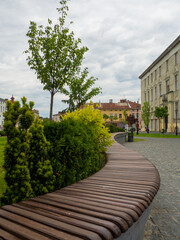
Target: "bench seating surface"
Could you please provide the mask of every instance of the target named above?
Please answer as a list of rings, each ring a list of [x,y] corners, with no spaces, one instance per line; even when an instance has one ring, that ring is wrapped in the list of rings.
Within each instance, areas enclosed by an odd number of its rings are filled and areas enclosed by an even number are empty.
[[[4,206],[0,208],[0,239],[16,240],[17,239],[35,239],[39,240],[54,239],[67,239],[78,240],[82,239],[95,240],[110,240],[118,237],[124,232],[128,230],[139,218],[151,203],[157,192],[160,184],[159,174],[156,168],[147,159],[136,152],[128,149],[116,142],[107,150],[107,157],[108,161],[104,168],[90,177],[79,182],[61,189],[57,191],[22,202]]]

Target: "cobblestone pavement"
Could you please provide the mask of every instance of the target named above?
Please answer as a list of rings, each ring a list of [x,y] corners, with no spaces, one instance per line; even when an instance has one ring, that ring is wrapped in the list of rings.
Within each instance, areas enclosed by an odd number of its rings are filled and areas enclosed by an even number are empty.
[[[151,214],[146,224],[145,229],[145,235],[144,240],[180,240],[180,139],[173,139],[165,138],[167,139],[155,138],[143,138],[147,141],[129,143],[125,143],[124,146],[128,148],[132,149],[142,154],[154,164],[158,170],[160,174],[161,180],[161,185],[159,190],[154,200],[153,199]]]

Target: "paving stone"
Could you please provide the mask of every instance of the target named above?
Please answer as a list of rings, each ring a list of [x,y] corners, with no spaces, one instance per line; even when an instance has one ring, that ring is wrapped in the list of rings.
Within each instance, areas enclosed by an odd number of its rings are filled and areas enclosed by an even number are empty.
[[[161,185],[159,190],[154,200],[153,200],[151,213],[149,219],[146,224],[145,229],[145,235],[144,240],[180,240],[180,139],[172,139],[168,138],[164,139],[160,138],[143,138],[147,141],[139,142],[128,142],[124,144],[127,148],[132,149],[140,153],[148,159],[155,165],[158,170],[160,174],[161,180]]]

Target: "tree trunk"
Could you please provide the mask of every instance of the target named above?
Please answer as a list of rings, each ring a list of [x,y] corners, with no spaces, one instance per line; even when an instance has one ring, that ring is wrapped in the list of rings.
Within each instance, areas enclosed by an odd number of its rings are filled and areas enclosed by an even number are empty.
[[[53,105],[54,92],[51,92],[51,97],[50,110],[50,121],[52,121]]]
[[[160,132],[160,117],[159,119],[159,134]]]

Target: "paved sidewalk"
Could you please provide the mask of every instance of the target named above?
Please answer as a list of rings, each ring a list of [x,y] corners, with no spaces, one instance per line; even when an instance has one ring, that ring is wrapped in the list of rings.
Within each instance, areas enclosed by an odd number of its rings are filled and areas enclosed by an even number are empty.
[[[155,165],[158,170],[160,174],[161,180],[161,185],[159,190],[152,204],[152,208],[150,217],[146,225],[145,230],[145,236],[144,240],[180,240],[180,139],[176,139],[148,138],[143,138],[147,140],[145,141],[133,143],[125,143],[124,146],[139,152],[151,161]]]

